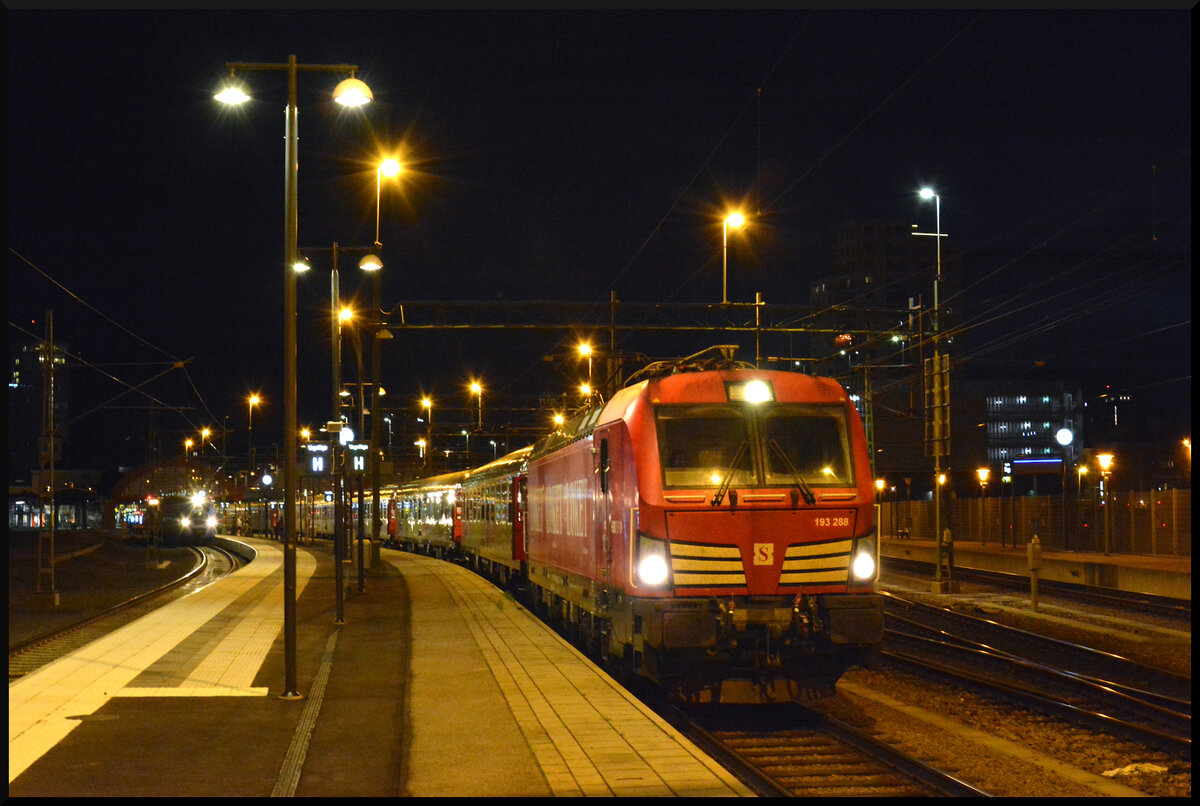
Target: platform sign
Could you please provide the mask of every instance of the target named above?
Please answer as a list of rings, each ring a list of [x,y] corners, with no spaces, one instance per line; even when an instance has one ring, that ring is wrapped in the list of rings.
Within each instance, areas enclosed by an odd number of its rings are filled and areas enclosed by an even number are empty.
[[[329,444],[322,442],[309,442],[300,444],[305,453],[305,466],[309,474],[316,476],[331,475],[334,471],[333,453]]]
[[[346,446],[345,471],[352,475],[361,475],[367,473],[367,461],[369,446],[367,443],[348,443]]]

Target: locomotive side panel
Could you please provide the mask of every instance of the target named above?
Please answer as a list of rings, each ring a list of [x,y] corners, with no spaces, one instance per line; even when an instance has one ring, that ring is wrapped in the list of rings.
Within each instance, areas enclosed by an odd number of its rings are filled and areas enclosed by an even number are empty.
[[[529,515],[526,527],[526,552],[530,562],[589,580],[598,579],[598,539],[591,527],[594,519],[594,500],[597,494],[592,452],[592,439],[580,440],[542,459],[530,463],[528,482]]]

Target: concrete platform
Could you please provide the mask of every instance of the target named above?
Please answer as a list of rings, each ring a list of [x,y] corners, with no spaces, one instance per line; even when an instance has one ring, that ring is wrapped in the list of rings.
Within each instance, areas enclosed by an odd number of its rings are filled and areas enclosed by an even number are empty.
[[[1191,600],[1191,558],[1157,556],[1054,551],[1042,551],[1038,579],[1109,588],[1120,591]],[[1025,546],[1013,547],[975,541],[954,539],[954,566],[1028,576],[1028,552]],[[884,566],[888,557],[931,563],[935,562],[936,548],[933,540],[883,538],[880,549]]]
[[[282,550],[278,542],[241,538],[258,552],[257,559],[233,575],[155,612],[9,685],[9,795],[23,796],[80,795],[143,796],[406,796],[749,795],[747,788],[501,591],[463,568],[441,561],[384,549],[381,566],[369,571],[364,592],[347,593],[344,625],[336,625],[334,569],[328,546],[301,547],[297,559],[297,681],[301,699],[281,698],[285,681]]]

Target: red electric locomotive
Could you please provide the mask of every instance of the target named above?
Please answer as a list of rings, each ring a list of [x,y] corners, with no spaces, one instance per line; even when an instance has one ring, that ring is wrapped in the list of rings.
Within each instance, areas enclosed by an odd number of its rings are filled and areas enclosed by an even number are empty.
[[[847,667],[862,663],[883,638],[883,614],[873,586],[878,574],[878,550],[869,459],[861,419],[843,388],[833,380],[789,372],[761,371],[734,362],[727,347],[721,369],[687,370],[687,365],[647,368],[650,377],[622,388],[604,405],[584,413],[535,445],[528,457],[528,508],[524,547],[535,604],[564,623],[612,666],[689,690],[712,689],[716,697],[724,679],[748,678],[764,689],[783,679],[794,694],[828,691]]]

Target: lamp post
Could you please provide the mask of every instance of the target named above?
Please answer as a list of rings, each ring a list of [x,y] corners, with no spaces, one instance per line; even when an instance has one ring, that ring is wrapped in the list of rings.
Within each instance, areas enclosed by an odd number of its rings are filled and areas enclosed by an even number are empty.
[[[934,349],[931,381],[936,384],[940,383],[942,362],[940,352],[939,304],[940,288],[942,278],[940,245],[943,235],[940,229],[940,196],[929,187],[919,190],[919,197],[925,200],[933,199],[935,203],[935,215],[936,229],[935,233],[912,233],[916,235],[933,235],[936,239],[936,270],[934,286],[934,301],[932,323]],[[949,426],[948,400],[943,403],[946,407],[944,414],[936,411],[932,413],[934,420],[933,437],[931,447],[935,459],[934,472],[935,480],[941,478],[941,458],[949,453],[947,449],[949,434],[944,434],[941,439],[937,436],[939,428],[948,430]],[[935,497],[935,548],[936,559],[935,584],[939,585],[942,581],[941,496],[940,489]],[[940,487],[940,481],[934,488]]]
[[[383,265],[376,254],[369,254],[360,261],[359,267],[373,275],[372,345],[372,381],[371,424],[369,438],[369,468],[372,492],[371,503],[371,523],[372,563],[375,556],[375,550],[379,543],[380,524],[380,479],[381,473],[380,450],[384,388],[381,383],[382,367],[381,349],[383,341],[392,338],[391,332],[382,326],[381,278]],[[360,565],[360,590],[364,568]],[[377,239],[376,250],[380,247]],[[362,547],[360,543],[360,562]]]
[[[1101,470],[1101,477],[1102,503],[1104,515],[1104,555],[1110,554],[1110,494],[1108,481],[1110,477],[1112,464],[1114,456],[1106,453],[1097,455],[1097,460]]]
[[[340,254],[345,253],[366,253],[359,263],[359,268],[369,272],[382,265],[372,253],[375,247],[345,247],[334,241],[330,247],[305,247],[302,251],[308,253],[329,252],[331,256],[330,296],[332,403],[330,425],[341,422],[341,358],[342,327],[353,319],[354,313],[350,308],[341,306],[340,289]],[[334,538],[336,607],[335,624],[344,624],[343,570],[342,561],[346,555],[346,541],[344,497],[344,472],[338,473],[336,458],[338,447],[341,443],[337,436],[331,436],[331,446],[334,452],[334,459],[331,476],[334,488]],[[300,256],[293,266],[296,273],[303,273],[312,268],[307,256]]]
[[[986,529],[985,525],[986,505],[986,489],[988,478],[990,474],[990,469],[986,467],[979,467],[976,472],[979,479],[981,492],[980,501],[980,531],[981,545],[986,545]]]
[[[376,225],[375,246],[378,250],[382,245],[380,241],[380,218],[382,178],[385,176],[392,177],[399,175],[402,170],[401,164],[395,158],[387,158],[381,162],[377,170],[376,219]]]
[[[886,484],[886,480],[882,478],[877,478],[874,482],[876,490],[876,529],[880,532],[879,525],[882,514],[882,497]]]
[[[477,430],[482,430],[482,385],[478,382],[472,382],[470,385],[470,389],[471,393],[477,396],[478,419],[477,424]]]
[[[250,475],[253,475],[255,471],[255,459],[252,432],[252,417],[254,406],[260,402],[260,397],[256,394],[252,394],[247,398],[248,410],[248,444],[250,459]]]
[[[740,228],[744,223],[745,219],[740,212],[735,212],[723,218],[723,261],[722,304],[727,304],[727,245],[728,231],[730,226],[736,229]]]
[[[592,348],[589,342],[581,342],[578,347],[579,354],[583,357],[587,357],[588,365],[587,383],[590,387],[592,383]]]
[[[1073,441],[1073,433],[1069,428],[1063,427],[1056,432],[1056,440],[1062,448],[1061,498],[1064,550],[1070,550],[1069,541],[1069,531],[1067,525],[1067,461],[1069,457],[1070,446]]]
[[[284,602],[285,686],[281,696],[286,699],[298,699],[296,660],[296,506],[298,479],[296,435],[298,430],[297,389],[296,275],[293,268],[297,260],[298,208],[298,124],[297,83],[299,71],[349,73],[350,77],[339,83],[333,91],[333,100],[345,106],[359,106],[372,100],[371,92],[365,83],[354,77],[358,69],[357,65],[299,65],[294,55],[290,55],[287,63],[225,63],[231,78],[238,71],[283,71],[287,73],[288,99],[285,111],[285,183],[284,246],[284,407],[283,439],[284,461]],[[226,103],[242,103],[250,98],[241,87],[228,86],[214,97]]]
[[[426,412],[426,435],[424,441],[429,450],[428,454],[422,453],[423,465],[432,461],[432,453],[434,448],[432,438],[432,399],[428,397],[422,397],[421,404]]]

